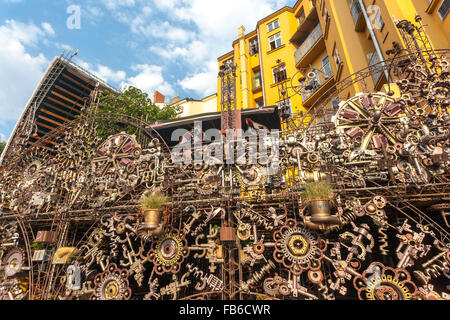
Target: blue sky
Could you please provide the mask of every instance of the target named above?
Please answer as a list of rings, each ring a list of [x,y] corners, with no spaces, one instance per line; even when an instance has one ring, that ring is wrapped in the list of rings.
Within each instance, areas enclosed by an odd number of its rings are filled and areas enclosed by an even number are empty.
[[[200,99],[216,91],[217,57],[231,50],[231,42],[237,38],[237,28],[243,24],[248,31],[254,30],[257,20],[286,5],[293,7],[295,0],[94,0],[0,0],[0,140],[7,140],[20,114],[52,59],[64,50],[80,49],[74,61],[119,89],[126,84],[133,85],[147,92],[153,97],[153,91],[157,90],[166,95],[166,101],[176,95]],[[78,7],[81,15],[74,16]]]

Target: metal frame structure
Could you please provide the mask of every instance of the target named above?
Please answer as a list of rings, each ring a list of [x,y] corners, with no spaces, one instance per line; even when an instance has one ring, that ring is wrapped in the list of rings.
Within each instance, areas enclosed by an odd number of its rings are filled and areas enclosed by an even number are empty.
[[[45,135],[24,150],[12,150],[0,171],[0,298],[5,299],[90,299],[95,300],[224,299],[345,299],[378,300],[449,299],[450,251],[448,213],[450,194],[450,160],[449,69],[444,50],[422,51],[419,60],[417,51],[405,53],[394,49],[395,58],[362,71],[335,85],[317,101],[321,104],[338,91],[366,78],[374,68],[388,67],[402,95],[395,99],[391,93],[361,93],[341,103],[331,122],[319,123],[313,107],[300,124],[285,125],[279,139],[248,135],[230,140],[234,147],[241,143],[246,153],[256,149],[256,164],[249,161],[230,163],[215,161],[179,163],[174,160],[183,151],[207,153],[210,148],[222,149],[231,142],[224,139],[180,149],[170,148],[149,124],[129,116],[112,113],[105,117],[110,121],[134,126],[140,133],[138,137],[120,132],[104,140],[96,136],[97,123],[104,118],[95,113],[103,95],[98,89],[92,91],[82,116]],[[167,195],[171,199],[163,208],[155,227],[149,227],[147,213],[140,203],[141,196],[157,192]],[[288,91],[301,91],[301,86],[280,87],[282,97],[289,96]],[[51,154],[43,147],[49,139],[58,143]],[[224,116],[233,117],[232,110],[227,108]],[[232,155],[239,156],[235,147]]]

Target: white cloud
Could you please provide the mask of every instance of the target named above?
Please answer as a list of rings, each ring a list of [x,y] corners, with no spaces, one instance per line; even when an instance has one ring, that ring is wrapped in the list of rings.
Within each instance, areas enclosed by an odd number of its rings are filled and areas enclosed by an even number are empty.
[[[87,70],[101,79],[109,83],[118,84],[126,79],[126,72],[121,70],[116,71],[106,66],[99,64],[95,67],[89,63],[81,59],[77,58],[75,61],[78,65]]]
[[[114,71],[108,67],[103,65],[99,65],[97,70],[96,73],[100,78],[105,80],[108,82],[118,82],[122,81],[126,79],[126,72],[122,71],[123,70],[115,71]]]
[[[104,81],[115,84],[120,84],[121,89],[131,86],[138,88],[152,96],[155,90],[157,90],[168,97],[175,95],[175,91],[171,85],[164,79],[163,68],[160,66],[144,64],[140,64],[131,66],[131,70],[135,72],[135,75],[127,78],[126,72],[121,70],[115,71],[108,67],[100,64],[96,65],[96,66],[81,59],[76,58],[75,62],[81,67],[89,71]]]
[[[89,63],[81,59],[77,58],[75,59],[75,63],[84,69],[88,70],[88,71],[92,72],[91,67]]]
[[[5,24],[0,26],[0,71],[0,88],[0,110],[3,120],[16,120],[19,116],[33,92],[44,72],[50,63],[43,54],[33,55],[27,52],[27,46],[37,46],[38,42],[44,40],[48,32],[31,23],[26,24],[12,20],[6,20]]]
[[[54,42],[54,44],[58,49],[62,49],[68,51],[75,50],[70,45],[63,43],[58,42]]]
[[[135,0],[100,0],[108,9],[113,10],[118,9],[121,7],[133,7],[135,4]]]
[[[209,57],[209,51],[210,49],[206,42],[195,40],[185,45],[181,46],[169,45],[165,47],[161,46],[152,46],[148,49],[152,52],[157,54],[166,59],[171,60],[182,58],[184,63],[192,64],[196,63],[197,64],[205,61],[205,59]]]
[[[44,22],[41,24],[42,28],[46,31],[45,32],[51,36],[54,36],[55,35],[55,31],[54,30],[50,24],[46,22]]]
[[[176,5],[178,5],[183,1],[179,0],[165,0],[163,1],[156,1],[155,3],[156,7],[162,10],[172,10],[174,9]]]
[[[6,20],[4,25],[0,27],[0,32],[5,36],[10,37],[12,41],[16,41],[24,45],[36,45],[40,39],[46,35],[46,32],[39,27],[31,23],[27,24],[13,20]]]
[[[270,0],[229,0],[225,2],[221,0],[190,0],[182,2],[186,5],[181,7],[179,3],[171,9],[177,18],[195,23],[202,35],[207,35],[215,37],[213,38],[228,37],[230,34],[237,35],[237,28],[243,24],[250,32],[256,27],[256,22],[280,7],[285,1],[279,1],[275,2]]]
[[[83,20],[85,20],[89,22],[89,23],[96,26],[99,21],[104,15],[104,11],[100,8],[96,6],[92,6],[89,5],[81,7]]]
[[[130,85],[140,89],[146,92],[152,96],[155,90],[157,90],[163,94],[168,97],[176,94],[172,86],[164,80],[163,72],[163,68],[159,66],[144,64],[139,64],[131,67],[132,70],[139,73],[135,76],[127,79],[126,83],[121,84],[123,85]]]
[[[170,45],[166,47],[152,46],[149,47],[150,52],[154,53],[168,60],[173,60],[179,58],[185,58],[189,56],[189,51],[184,47],[177,47]]]
[[[167,21],[161,22],[155,22],[149,23],[146,15],[142,15],[136,17],[132,22],[130,26],[132,32],[142,36],[163,39],[168,42],[184,43],[195,37],[195,33],[179,27],[174,26]]]
[[[197,28],[196,37],[191,37],[189,42],[182,46],[151,46],[150,51],[155,52],[167,59],[172,60],[181,58],[186,65],[186,69],[192,72],[177,83],[184,89],[198,94],[207,95],[217,91],[217,75],[218,71],[217,58],[232,49],[232,42],[237,38],[238,28],[244,24],[247,33],[255,30],[257,21],[287,4],[287,0],[229,0],[225,2],[221,0],[169,0],[156,6],[162,11],[173,17],[178,23],[191,24]]]
[[[201,94],[203,96],[207,96],[217,91],[217,64],[215,60],[211,60],[203,71],[190,75],[189,75],[182,80],[178,81],[178,83],[183,89],[196,92],[197,94]]]
[[[149,6],[149,2],[145,0],[96,0],[95,6],[102,5],[114,19],[129,26],[131,32],[135,37],[129,39],[128,46],[134,50],[140,50],[139,45],[147,45],[149,55],[148,59],[152,59],[156,55],[163,58],[163,67],[170,63],[179,62],[183,63],[183,70],[176,75],[180,80],[176,83],[183,89],[199,95],[212,93],[217,90],[217,58],[232,49],[232,43],[237,37],[237,28],[244,24],[247,33],[255,29],[257,21],[289,3],[293,5],[292,0],[226,0],[176,0],[152,1],[152,7]],[[129,79],[140,85],[142,89],[149,92],[156,87],[152,82],[157,82],[170,92],[174,89],[165,81],[161,71],[154,69],[150,72],[151,62],[146,68],[142,68],[137,75]],[[144,82],[146,78],[152,81],[149,85]],[[90,0],[93,5],[94,0]]]

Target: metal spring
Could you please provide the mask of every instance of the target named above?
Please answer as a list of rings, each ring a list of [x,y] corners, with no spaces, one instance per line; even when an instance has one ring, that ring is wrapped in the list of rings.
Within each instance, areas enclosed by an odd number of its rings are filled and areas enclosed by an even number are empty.
[[[349,223],[354,221],[358,218],[356,214],[355,214],[352,209],[351,211],[345,212],[342,216],[342,224],[344,225],[349,224]]]
[[[270,231],[274,229],[274,226],[272,225],[268,222],[262,217],[258,215],[252,214],[257,212],[251,212],[246,210],[243,212],[243,216],[248,218],[252,221],[261,226],[263,226],[266,230]]]
[[[151,242],[152,240],[152,238],[144,233],[142,233],[138,235],[144,242]]]
[[[388,241],[388,235],[384,232],[388,230],[387,229],[386,227],[379,227],[378,229],[378,233],[380,234],[379,238],[378,238],[381,244],[379,247],[380,251],[382,255],[387,256],[389,255],[389,251],[386,248],[389,246]]]
[[[191,232],[192,236],[196,236],[202,232],[204,227],[208,224],[206,223],[202,222],[204,223],[202,223],[196,227],[196,228],[192,233]]]
[[[248,288],[255,285],[260,282],[263,278],[263,276],[267,274],[270,270],[275,268],[275,264],[270,260],[269,260],[267,265],[266,265],[260,270],[256,272],[252,275],[252,278],[245,282],[242,287],[244,288]]]
[[[423,284],[427,284],[432,278],[436,278],[442,275],[450,266],[450,264],[446,261],[439,260],[439,261],[426,268],[424,272],[415,270],[414,273],[423,283]]]
[[[116,239],[113,239],[110,244],[111,248],[111,253],[112,257],[117,257],[118,253],[119,253],[118,246]]]

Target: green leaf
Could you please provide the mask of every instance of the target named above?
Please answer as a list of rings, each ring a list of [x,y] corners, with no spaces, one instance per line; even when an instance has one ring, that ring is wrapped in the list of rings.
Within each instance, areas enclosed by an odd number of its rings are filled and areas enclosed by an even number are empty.
[[[129,115],[147,122],[147,123],[151,123],[164,120],[174,119],[182,108],[179,106],[165,106],[161,108],[154,104],[149,97],[148,94],[134,87],[130,87],[125,92],[118,94],[114,94],[107,91],[102,98],[97,113],[99,115],[106,115],[110,113],[119,113]],[[103,138],[106,138],[110,136],[121,132],[125,132],[129,134],[136,134],[138,129],[130,126],[103,120],[96,121],[98,126],[97,135]]]

